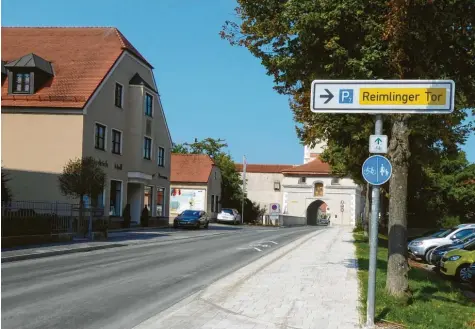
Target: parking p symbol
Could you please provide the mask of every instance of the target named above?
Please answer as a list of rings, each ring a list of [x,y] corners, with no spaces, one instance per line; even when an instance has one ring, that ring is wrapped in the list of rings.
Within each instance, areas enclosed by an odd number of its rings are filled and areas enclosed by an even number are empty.
[[[349,104],[353,103],[353,89],[340,89],[339,94],[339,103],[342,104]]]

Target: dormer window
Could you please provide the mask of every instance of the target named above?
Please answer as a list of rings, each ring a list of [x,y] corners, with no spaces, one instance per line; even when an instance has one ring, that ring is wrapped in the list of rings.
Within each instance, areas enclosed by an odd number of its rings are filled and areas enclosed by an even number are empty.
[[[43,87],[49,79],[50,80],[54,75],[51,63],[40,57],[32,53],[31,53],[13,61],[8,62],[4,66],[7,71],[8,77],[8,92],[16,94],[32,94]]]
[[[14,82],[13,92],[16,93],[30,93],[30,73],[17,73]]]

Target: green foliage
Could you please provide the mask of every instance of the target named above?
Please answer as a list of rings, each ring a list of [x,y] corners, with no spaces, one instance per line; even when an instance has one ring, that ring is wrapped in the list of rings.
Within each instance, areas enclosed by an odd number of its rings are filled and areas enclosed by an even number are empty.
[[[437,171],[440,158],[457,156],[459,144],[463,144],[473,129],[472,123],[462,124],[468,112],[462,109],[475,107],[475,28],[475,4],[470,0],[431,1],[421,0],[406,2],[363,1],[347,0],[338,1],[308,0],[294,1],[264,0],[257,3],[252,0],[238,0],[237,22],[227,21],[220,34],[233,45],[244,46],[255,56],[261,60],[269,75],[273,76],[277,92],[289,95],[298,137],[305,144],[311,145],[326,140],[328,145],[321,158],[330,164],[335,175],[352,177],[357,183],[363,183],[360,166],[368,156],[368,139],[374,128],[373,117],[369,115],[315,114],[310,111],[310,84],[313,79],[453,79],[456,84],[456,110],[450,115],[419,115],[405,116],[409,130],[409,169],[408,212],[412,213],[411,220],[418,218],[433,222],[433,212],[427,213],[421,205],[427,202],[438,203],[439,191],[433,189],[430,202],[422,198],[430,194],[424,188],[430,178],[426,177],[425,171]],[[449,192],[459,200],[465,200],[464,207],[471,207],[467,198],[473,188],[461,185]],[[392,125],[402,117],[387,115],[385,119],[385,133],[392,140]]]
[[[461,223],[460,220],[459,216],[444,216],[441,220],[439,224],[440,227],[445,228],[452,228],[460,224]]]
[[[91,157],[85,157],[81,159],[77,158],[69,161],[65,166],[61,175],[58,177],[60,190],[63,195],[76,198],[80,198],[80,204],[83,205],[83,196],[89,196],[93,199],[95,199],[103,192],[105,184],[106,176],[102,168],[97,160]]]
[[[220,169],[222,178],[221,201],[222,207],[228,207],[237,209],[241,211],[241,205],[243,197],[242,184],[242,180],[241,176],[236,170],[235,164],[230,155],[224,151],[228,146],[223,139],[207,138],[201,141],[196,140],[192,143],[175,144],[173,148],[174,153],[191,154],[205,154],[211,157],[216,165]],[[245,222],[248,218],[251,220],[256,220],[263,211],[257,204],[246,198],[245,202],[244,217]]]
[[[149,221],[149,211],[147,207],[145,206],[142,211],[140,219],[141,225],[143,227],[148,227]]]
[[[126,204],[126,206],[124,207],[122,215],[123,219],[123,228],[130,228],[131,224],[131,209],[130,204]]]
[[[387,237],[380,235],[379,239],[380,245],[377,251],[376,294],[376,320],[385,320],[402,324],[411,329],[424,329],[471,328],[470,323],[474,317],[473,303],[461,293],[459,289],[448,280],[445,280],[434,272],[428,271],[415,267],[409,271],[409,286],[413,294],[411,300],[402,300],[391,297],[385,291],[385,284],[387,273],[386,263],[388,258]],[[360,291],[360,309],[362,317],[366,317],[369,260],[369,245],[362,232],[354,233],[358,269],[358,275]]]
[[[10,179],[6,173],[2,172],[1,175],[1,199],[2,203],[7,203],[11,202],[13,196],[12,195],[11,189],[9,188],[7,184],[10,180]]]

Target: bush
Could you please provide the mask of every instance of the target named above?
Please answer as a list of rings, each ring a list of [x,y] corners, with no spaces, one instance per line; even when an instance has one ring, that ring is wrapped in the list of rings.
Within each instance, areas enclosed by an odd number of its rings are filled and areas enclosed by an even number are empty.
[[[126,205],[123,211],[123,220],[124,218],[123,224],[123,228],[130,228],[131,224],[131,215],[130,204],[126,204]]]
[[[145,206],[142,211],[140,221],[142,227],[148,227],[149,223],[149,211],[147,207]]]
[[[2,236],[5,237],[17,236],[38,235],[48,235],[52,233],[52,225],[53,221],[58,217],[53,214],[46,214],[44,215],[36,214],[28,216],[24,216],[19,213],[10,213],[10,216],[2,216]]]
[[[455,216],[445,215],[440,221],[440,223],[439,223],[442,228],[451,228],[456,226],[460,224],[460,218],[459,216]]]

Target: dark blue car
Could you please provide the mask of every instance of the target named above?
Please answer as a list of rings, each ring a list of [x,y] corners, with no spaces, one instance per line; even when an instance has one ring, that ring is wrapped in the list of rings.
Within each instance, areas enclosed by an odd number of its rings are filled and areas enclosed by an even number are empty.
[[[203,227],[207,229],[209,225],[209,219],[205,211],[193,210],[185,210],[178,216],[174,219],[173,226],[174,228],[185,227],[189,227],[199,229]]]

